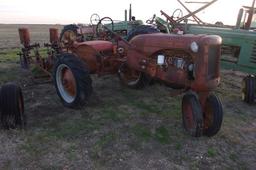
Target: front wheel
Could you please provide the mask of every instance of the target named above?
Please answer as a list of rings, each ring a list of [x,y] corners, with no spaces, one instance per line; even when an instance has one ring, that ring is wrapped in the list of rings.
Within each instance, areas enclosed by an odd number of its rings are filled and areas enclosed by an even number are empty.
[[[91,78],[89,74],[89,71],[83,61],[81,60],[76,56],[72,54],[62,54],[58,59],[55,65],[54,70],[54,80],[55,86],[57,93],[61,100],[64,105],[64,106],[72,108],[79,108],[85,105],[87,102],[92,93],[92,82]]]
[[[8,84],[3,85],[0,91],[0,122],[1,126],[5,129],[13,129],[18,127],[21,128],[25,128],[26,122],[26,117],[24,113],[24,103],[22,91],[20,87],[15,84],[11,83],[6,83]]]
[[[127,64],[128,63],[122,63],[118,71],[118,76],[121,83],[126,86],[133,89],[141,89],[145,87],[149,84],[151,80],[150,77],[139,71],[134,70],[130,68]]]
[[[192,136],[195,137],[200,137],[203,133],[203,115],[201,107],[200,102],[196,93],[190,92],[189,92],[183,96],[182,103],[182,117],[184,129]]]
[[[206,102],[204,112],[204,135],[208,136],[209,137],[213,136],[218,133],[219,129],[220,130],[223,118],[223,113],[222,104],[219,98],[215,95],[214,94],[210,94],[206,100]]]

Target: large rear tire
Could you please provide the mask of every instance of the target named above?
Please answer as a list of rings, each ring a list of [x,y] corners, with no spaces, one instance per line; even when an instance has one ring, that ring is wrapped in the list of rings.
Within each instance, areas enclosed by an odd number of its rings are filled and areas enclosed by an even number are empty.
[[[201,107],[200,102],[196,93],[190,92],[189,92],[183,96],[182,103],[182,117],[184,129],[192,136],[195,137],[200,137],[203,133],[203,115]]]
[[[0,123],[2,128],[6,129],[25,128],[26,122],[26,117],[24,113],[24,103],[22,91],[20,87],[15,84],[11,83],[6,83],[8,84],[3,85],[0,91]]]
[[[67,47],[71,45],[74,41],[83,42],[84,40],[84,39],[83,35],[79,34],[78,31],[79,27],[78,26],[74,24],[72,24],[68,25],[64,26],[64,27],[61,32],[60,37],[61,46],[63,47]]]
[[[76,56],[75,55],[66,53],[67,54],[62,54],[58,59],[55,65],[54,70],[54,80],[55,86],[57,93],[61,100],[64,105],[65,106],[71,108],[79,108],[85,105],[89,99],[91,95],[93,90],[92,87],[92,81],[88,70],[87,67],[83,61]]]
[[[122,84],[130,88],[137,89],[141,89],[149,85],[152,80],[149,76],[144,73],[139,71],[133,70],[126,64],[128,63],[123,63],[120,67],[118,72],[118,76]],[[151,26],[147,25],[141,25],[137,27],[129,32],[126,39],[129,41],[134,37],[138,35],[145,34],[157,33],[161,32],[157,29]]]
[[[209,137],[213,136],[216,134],[217,134],[221,127],[223,118],[223,113],[222,104],[219,98],[215,95],[214,94],[210,94],[207,99],[206,102],[204,112],[204,135],[208,136]]]
[[[256,80],[255,76],[251,75],[249,75],[245,77],[242,82],[242,100],[247,103],[251,104],[255,101],[256,91]]]

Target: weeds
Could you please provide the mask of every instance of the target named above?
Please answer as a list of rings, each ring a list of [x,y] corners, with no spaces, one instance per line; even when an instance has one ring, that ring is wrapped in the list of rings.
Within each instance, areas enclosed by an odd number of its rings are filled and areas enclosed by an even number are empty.
[[[209,157],[214,157],[218,154],[217,153],[216,149],[215,149],[211,147],[209,149],[208,147],[207,153]]]

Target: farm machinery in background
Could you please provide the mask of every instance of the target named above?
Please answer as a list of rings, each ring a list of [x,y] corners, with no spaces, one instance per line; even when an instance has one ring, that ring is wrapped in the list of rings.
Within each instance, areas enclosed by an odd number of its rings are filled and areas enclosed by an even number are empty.
[[[161,19],[161,18],[154,15],[152,19],[148,20],[147,23],[156,25],[162,32],[169,33],[192,34],[200,34],[217,35],[221,36],[223,40],[222,45],[221,60],[221,64],[222,68],[227,69],[231,69],[241,71],[246,73],[251,74],[244,78],[242,84],[242,100],[248,103],[252,103],[255,101],[256,91],[255,92],[256,86],[255,78],[256,70],[256,37],[255,26],[256,22],[255,7],[255,0],[253,0],[252,6],[243,6],[239,11],[236,24],[235,26],[229,26],[225,25],[221,22],[217,22],[214,24],[210,24],[203,21],[195,15],[199,12],[217,1],[218,0],[214,0],[207,2],[196,2],[199,3],[207,3],[201,7],[193,12],[188,9],[180,0],[177,0],[185,9],[189,13],[183,17],[183,13],[181,9],[175,10],[172,16],[170,16],[161,10],[161,15],[165,16],[166,20]],[[192,21],[191,20],[197,23],[195,24],[187,22]]]
[[[71,38],[72,39],[71,41],[75,40],[79,42],[88,41],[98,39],[107,40],[111,40],[111,36],[108,36],[112,33],[108,32],[109,31],[103,33],[99,30],[103,29],[99,23],[101,23],[110,30],[116,33],[124,38],[127,38],[128,32],[144,24],[141,20],[136,20],[134,16],[132,16],[132,8],[130,3],[129,14],[129,19],[127,15],[127,10],[125,10],[125,12],[124,21],[114,21],[110,18],[108,17],[100,18],[100,16],[99,15],[95,13],[91,15],[90,20],[90,24],[72,24],[64,26],[63,30],[61,31],[60,38],[61,45],[64,47],[64,46],[69,45],[68,44]]]

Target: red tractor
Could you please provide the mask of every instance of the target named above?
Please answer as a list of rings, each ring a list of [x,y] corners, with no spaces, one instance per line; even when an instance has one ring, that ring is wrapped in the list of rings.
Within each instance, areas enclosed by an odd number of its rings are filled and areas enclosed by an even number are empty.
[[[18,127],[20,128],[24,128],[26,124],[26,117],[24,113],[24,103],[23,98],[22,91],[20,87],[13,83],[8,83],[3,85],[0,89],[0,127],[4,129],[13,129]]]
[[[92,82],[90,74],[98,74],[99,76],[109,74],[114,74],[118,73],[121,82],[131,88],[141,88],[146,86],[150,81],[155,80],[160,81],[173,88],[178,89],[183,89],[184,95],[182,101],[182,115],[184,128],[193,136],[197,137],[202,135],[211,136],[215,135],[221,127],[223,115],[222,105],[218,97],[211,92],[217,87],[220,82],[220,59],[221,37],[210,35],[186,35],[166,34],[160,33],[150,26],[141,26],[129,33],[127,41],[102,25],[101,34],[109,36],[111,32],[112,40],[110,41],[98,40],[82,42],[73,41],[69,46],[59,54],[55,63],[53,71],[53,76],[56,89],[61,100],[65,106],[73,108],[84,106],[89,99],[92,93]],[[99,23],[103,22],[100,19]]]

